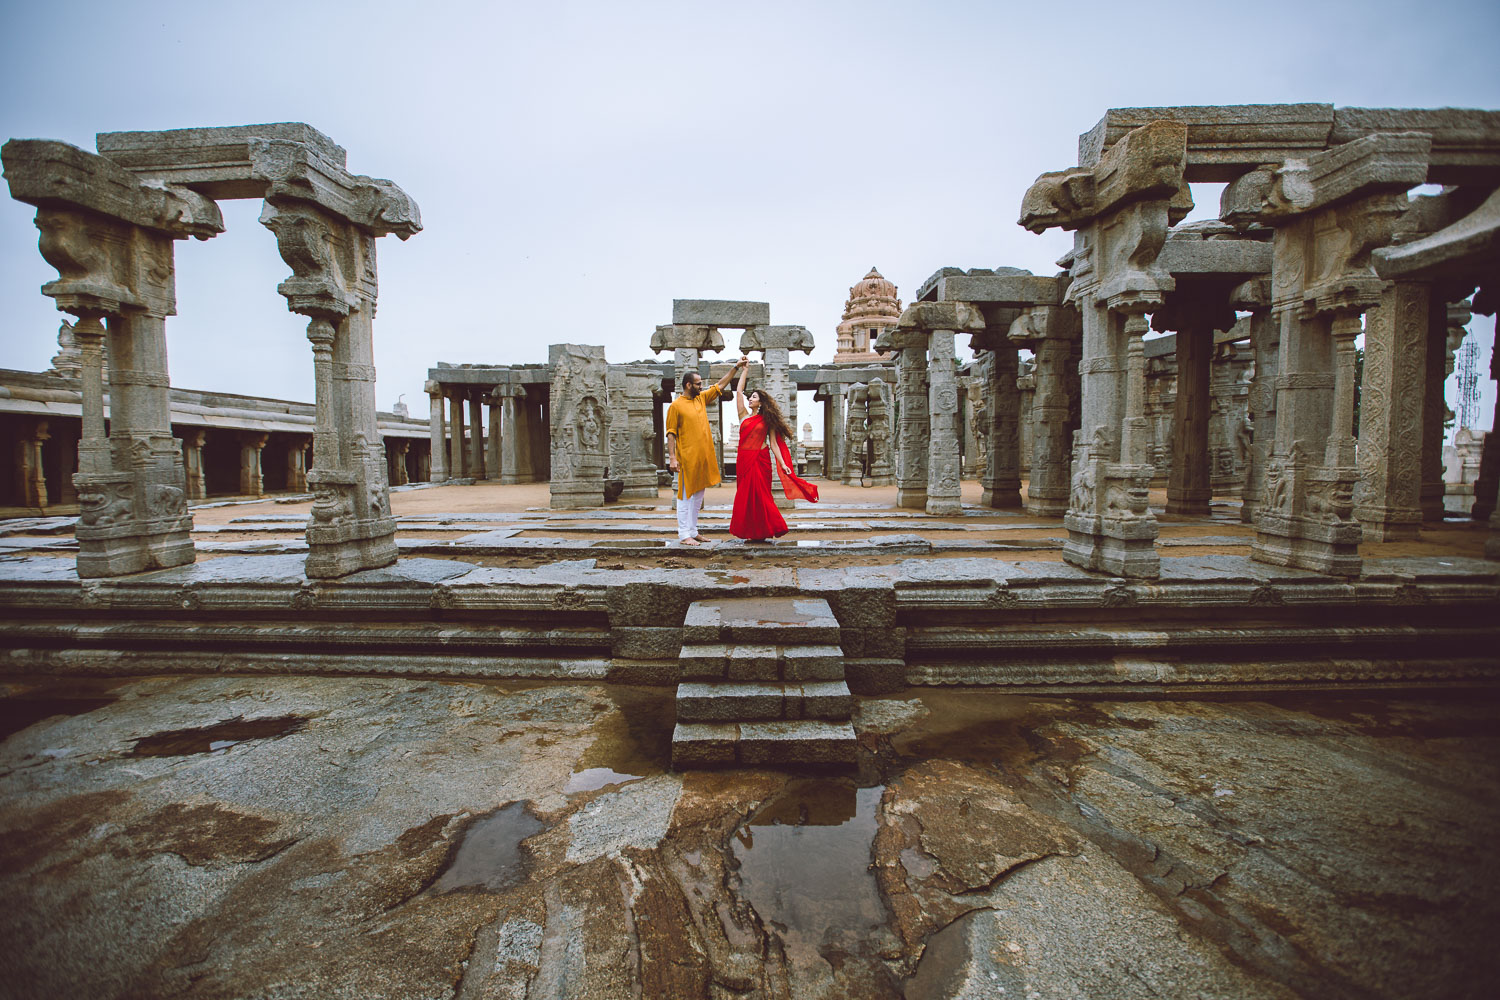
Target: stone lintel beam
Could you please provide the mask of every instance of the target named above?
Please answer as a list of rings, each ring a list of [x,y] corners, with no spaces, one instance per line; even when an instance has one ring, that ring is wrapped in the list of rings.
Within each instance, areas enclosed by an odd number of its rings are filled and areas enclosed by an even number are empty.
[[[1092,167],[1077,167],[1041,175],[1023,197],[1019,225],[1037,234],[1051,228],[1078,229],[1109,212],[1136,201],[1158,198],[1175,200],[1178,211],[1186,209],[1181,196],[1185,184],[1186,128],[1182,124],[1164,120],[1151,122],[1126,134]]]
[[[1232,330],[1236,322],[1236,311],[1230,303],[1233,283],[1220,280],[1191,280],[1180,283],[1175,291],[1168,294],[1162,307],[1151,315],[1151,329],[1161,332],[1201,331],[1209,328],[1215,332]]]
[[[769,304],[764,302],[721,300],[695,300],[673,299],[672,325],[681,325],[744,328],[769,325]]]
[[[1028,273],[1004,274],[971,273],[936,277],[933,301],[959,301],[982,305],[993,305],[1024,308],[1036,305],[1052,305],[1061,303],[1069,280],[1067,275],[1039,276]]]
[[[1500,111],[1452,108],[1393,109],[1389,108],[1339,108],[1334,110],[1334,122],[1329,138],[1329,145],[1343,144],[1375,133],[1424,132],[1432,138],[1432,150],[1428,165],[1427,182],[1439,184],[1500,184]]]
[[[788,325],[790,326],[756,326],[747,328],[740,338],[739,349],[742,354],[752,350],[762,350],[780,348],[810,354],[814,348],[813,336],[805,326]]]
[[[132,173],[106,158],[58,141],[13,139],[0,148],[0,160],[13,198],[39,208],[84,210],[180,239],[190,236],[205,240],[225,230],[217,204],[186,188],[148,186]]]
[[[440,367],[428,369],[427,378],[444,386],[457,386],[488,385],[519,381],[550,382],[550,374],[546,365],[520,369],[511,369],[503,367],[474,366],[470,367]]]
[[[721,334],[714,326],[694,324],[674,324],[657,326],[651,338],[650,349],[654,352],[687,349],[718,352],[724,350],[724,342]]]
[[[1227,185],[1221,198],[1220,218],[1239,229],[1256,222],[1271,222],[1294,217],[1369,195],[1402,192],[1425,181],[1432,138],[1422,132],[1374,134],[1300,160],[1289,160],[1279,168],[1263,167],[1244,175]]]
[[[1333,104],[1298,104],[1158,107],[1110,109],[1091,130],[1078,137],[1079,165],[1092,168],[1131,131],[1155,121],[1172,121],[1186,127],[1185,179],[1190,182],[1227,182],[1255,167],[1321,151],[1327,148],[1336,117]]]
[[[393,234],[403,241],[423,228],[416,202],[391,181],[347,172],[345,151],[317,130],[301,123],[281,123],[265,125],[100,134],[95,141],[100,153],[141,176],[187,186],[219,198],[262,197],[274,203],[285,200],[310,202],[374,236]]]
[[[1482,277],[1489,277],[1495,270],[1500,249],[1500,189],[1497,189],[1474,211],[1442,229],[1414,242],[1374,250],[1372,260],[1376,273],[1384,280],[1402,279],[1422,280],[1453,276],[1457,273],[1483,268]]]
[[[1206,227],[1196,225],[1193,229],[1170,230],[1157,261],[1157,266],[1176,276],[1206,275],[1245,276],[1270,274],[1272,261],[1272,230],[1260,228],[1239,236],[1231,226],[1215,222]]]
[[[936,330],[948,330],[960,333],[976,333],[985,329],[985,322],[980,310],[967,302],[947,301],[943,302],[915,302],[907,306],[903,311],[896,327],[889,330],[899,336],[909,330],[931,331]]]

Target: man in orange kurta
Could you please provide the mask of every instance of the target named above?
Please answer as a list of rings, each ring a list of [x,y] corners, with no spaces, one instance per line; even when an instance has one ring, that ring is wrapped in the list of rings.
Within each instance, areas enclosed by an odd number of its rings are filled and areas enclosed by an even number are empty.
[[[716,401],[745,360],[743,359],[714,385],[704,391],[701,376],[696,370],[688,370],[683,379],[683,393],[672,402],[668,409],[665,426],[669,468],[678,474],[676,491],[679,538],[681,544],[698,545],[704,540],[698,535],[697,518],[702,506],[705,489],[720,482],[720,474],[707,413],[707,405]]]

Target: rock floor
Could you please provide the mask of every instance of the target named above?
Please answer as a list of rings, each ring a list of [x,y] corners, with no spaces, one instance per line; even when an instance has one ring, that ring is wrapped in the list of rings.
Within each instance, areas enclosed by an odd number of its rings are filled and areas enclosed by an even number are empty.
[[[1264,702],[1034,700],[980,691],[924,690],[859,703],[857,770],[822,773],[667,771],[673,689],[376,679],[216,677],[0,686],[0,888],[11,903],[0,912],[7,997],[688,998],[1489,997],[1500,968],[1500,866],[1492,846],[1500,814],[1500,700],[1279,694]]]

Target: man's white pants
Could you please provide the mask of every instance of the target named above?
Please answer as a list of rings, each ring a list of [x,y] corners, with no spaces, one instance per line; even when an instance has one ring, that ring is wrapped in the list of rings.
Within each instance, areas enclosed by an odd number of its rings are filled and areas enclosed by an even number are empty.
[[[685,499],[677,499],[677,514],[679,537],[680,541],[695,537],[698,535],[697,519],[703,504],[705,490],[701,489]]]

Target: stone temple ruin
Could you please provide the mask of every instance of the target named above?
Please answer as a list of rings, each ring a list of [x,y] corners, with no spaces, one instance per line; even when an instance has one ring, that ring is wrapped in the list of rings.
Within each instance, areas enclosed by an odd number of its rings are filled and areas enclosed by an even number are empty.
[[[679,298],[648,340],[657,360],[610,361],[600,346],[560,342],[530,364],[435,363],[425,441],[374,408],[375,238],[421,230],[416,205],[392,183],[347,173],[344,151],[305,124],[101,134],[95,154],[47,140],[11,140],[2,152],[11,195],[36,207],[42,254],[60,274],[42,290],[73,318],[79,408],[76,545],[3,535],[0,665],[10,678],[120,685],[127,696],[0,742],[22,817],[5,819],[0,883],[24,904],[0,931],[30,941],[27,898],[85,898],[75,868],[163,899],[188,884],[237,922],[237,937],[201,917],[130,910],[161,944],[109,952],[139,996],[336,982],[328,995],[420,995],[909,996],[1077,994],[1100,975],[1110,996],[1465,995],[1493,980],[1494,872],[1475,862],[1495,824],[1492,694],[1500,675],[1500,435],[1459,432],[1453,461],[1467,518],[1445,517],[1443,385],[1472,314],[1493,315],[1500,254],[1500,112],[1300,105],[1112,109],[1080,139],[1077,159],[1016,193],[1022,227],[1075,233],[1055,275],[1004,267],[937,267],[904,304],[876,269],[850,289],[833,365],[791,363],[815,347],[810,327],[773,324],[769,302]],[[252,548],[210,548],[191,513],[193,464],[164,361],[174,240],[220,232],[217,199],[257,196],[292,274],[279,289],[307,323],[317,381],[305,514],[256,510]],[[786,503],[797,543],[751,548],[722,538],[723,511],[704,511],[713,545],[670,547],[661,418],[688,369],[719,378],[732,348],[757,355],[753,378],[797,422],[798,391],[823,404],[823,442],[789,441],[799,466],[838,494],[815,508]],[[393,512],[391,440],[401,437],[401,475],[469,496],[545,482],[546,500],[502,511]],[[314,959],[265,955],[291,925],[335,943]],[[110,911],[66,941],[81,952],[132,937]],[[34,432],[16,440],[23,484],[58,450]],[[1225,184],[1217,219],[1187,223],[1196,184]],[[465,875],[469,836],[504,848]],[[201,735],[215,760],[196,770],[179,741]],[[733,458],[725,422],[710,410],[724,466]]]

